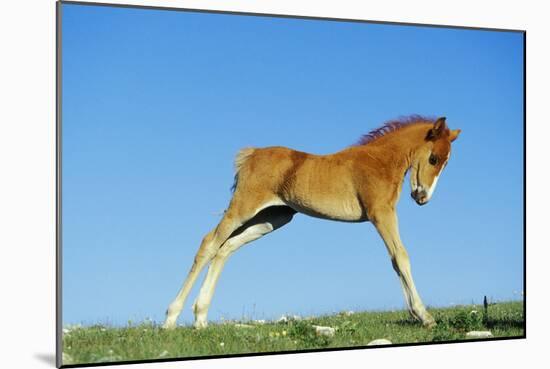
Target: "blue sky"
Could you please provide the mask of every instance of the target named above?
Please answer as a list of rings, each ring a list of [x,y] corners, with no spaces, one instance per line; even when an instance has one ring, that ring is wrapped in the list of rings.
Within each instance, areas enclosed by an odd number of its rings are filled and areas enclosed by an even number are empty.
[[[516,33],[149,10],[64,4],[62,52],[63,146],[63,323],[124,323],[148,318],[162,322],[165,309],[181,286],[203,235],[216,225],[230,198],[235,154],[241,147],[280,145],[318,154],[332,153],[353,144],[363,134],[393,118],[416,113],[433,116],[446,116],[449,127],[463,130],[430,204],[419,208],[409,196],[408,178],[398,208],[401,236],[409,252],[417,288],[427,306],[480,302],[485,294],[497,300],[517,299],[523,285],[523,34]],[[326,221],[297,215],[289,225],[237,251],[224,268],[210,310],[209,319],[249,317],[268,320],[286,313],[304,315],[330,313],[334,311],[404,308],[401,288],[381,240],[371,223],[351,224]],[[195,285],[179,322],[192,322],[190,306],[199,288]]]

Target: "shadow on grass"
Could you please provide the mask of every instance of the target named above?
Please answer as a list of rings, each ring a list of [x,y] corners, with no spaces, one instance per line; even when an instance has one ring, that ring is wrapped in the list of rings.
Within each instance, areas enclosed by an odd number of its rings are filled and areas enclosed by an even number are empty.
[[[520,318],[516,319],[508,318],[491,318],[483,323],[486,328],[491,330],[494,329],[504,330],[511,329],[525,329],[525,321]],[[423,327],[422,323],[414,319],[408,318],[403,319],[390,320],[385,323],[393,324],[404,327],[410,327],[421,328]],[[448,318],[440,319],[436,319],[436,323],[441,324],[449,325]]]
[[[490,329],[499,329],[503,330],[511,328],[525,328],[525,321],[522,319],[499,318],[490,318],[485,322],[485,326]]]
[[[422,328],[423,326],[421,322],[411,318],[403,318],[405,319],[400,319],[388,321],[385,323],[394,324],[400,326],[409,327],[413,327]]]

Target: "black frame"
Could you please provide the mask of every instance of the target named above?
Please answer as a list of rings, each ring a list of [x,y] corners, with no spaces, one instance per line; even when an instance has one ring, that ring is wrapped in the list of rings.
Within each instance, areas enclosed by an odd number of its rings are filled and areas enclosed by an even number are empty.
[[[69,368],[150,363],[197,360],[258,356],[319,352],[402,347],[447,344],[462,344],[476,342],[487,342],[484,338],[458,341],[423,342],[373,346],[363,346],[284,351],[190,357],[93,363],[62,365],[62,239],[62,101],[61,97],[62,79],[62,4],[68,4],[122,8],[145,9],[214,14],[226,14],[246,16],[314,20],[391,25],[462,29],[485,31],[515,32],[523,34],[523,286],[524,296],[523,301],[524,319],[523,336],[490,338],[490,341],[527,339],[526,278],[526,245],[527,241],[526,196],[527,181],[526,164],[527,144],[526,133],[526,92],[527,30],[448,25],[385,21],[293,15],[289,14],[277,14],[201,9],[125,4],[112,4],[108,3],[58,0],[56,4],[56,200],[56,317],[56,368]]]

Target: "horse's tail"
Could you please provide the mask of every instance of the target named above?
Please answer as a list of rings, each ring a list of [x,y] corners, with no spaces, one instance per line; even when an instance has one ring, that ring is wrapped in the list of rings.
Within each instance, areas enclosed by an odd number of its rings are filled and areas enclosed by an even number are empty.
[[[235,167],[235,171],[234,182],[231,188],[232,191],[234,192],[237,186],[238,182],[239,173],[242,167],[254,152],[257,149],[249,147],[248,148],[244,148],[239,151],[235,159],[234,165]]]

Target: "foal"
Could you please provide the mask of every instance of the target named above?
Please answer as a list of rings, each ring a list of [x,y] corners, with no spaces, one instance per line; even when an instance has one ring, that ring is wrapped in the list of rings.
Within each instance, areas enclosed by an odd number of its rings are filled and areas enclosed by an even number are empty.
[[[452,142],[458,137],[460,130],[448,130],[444,117],[434,120],[415,115],[404,120],[391,122],[364,136],[358,144],[331,155],[314,155],[283,147],[247,148],[240,151],[235,161],[236,172],[233,197],[223,217],[217,226],[204,237],[185,282],[174,300],[168,308],[163,328],[174,328],[185,301],[201,270],[210,262],[208,272],[193,307],[196,328],[206,327],[208,310],[218,278],[228,257],[245,244],[261,237],[287,224],[297,212],[320,218],[348,222],[372,222],[386,245],[392,264],[400,279],[408,308],[411,314],[426,326],[432,326],[436,323],[424,306],[414,285],[408,255],[399,235],[396,208],[405,174],[410,169],[411,195],[418,205],[425,205],[432,196],[439,176],[449,160]]]

